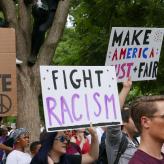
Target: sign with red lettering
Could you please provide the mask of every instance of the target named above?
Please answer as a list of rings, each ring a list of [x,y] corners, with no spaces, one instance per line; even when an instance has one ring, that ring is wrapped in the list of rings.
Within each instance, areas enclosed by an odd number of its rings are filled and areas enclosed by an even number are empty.
[[[115,72],[115,68],[112,66],[49,66],[41,66],[40,69],[42,90],[42,94],[44,107],[44,111],[46,126],[47,131],[54,131],[68,129],[74,129],[86,127],[89,127],[91,122],[93,125],[98,126],[117,125],[122,123],[121,118],[119,101],[118,96],[117,85]]]
[[[113,27],[111,33],[106,60],[106,64],[104,65],[111,65],[115,66],[116,71],[117,81],[120,82],[124,81],[130,76],[133,81],[149,80],[153,80],[156,79],[159,60],[161,49],[163,39],[164,29],[164,28],[147,28],[117,27]]]

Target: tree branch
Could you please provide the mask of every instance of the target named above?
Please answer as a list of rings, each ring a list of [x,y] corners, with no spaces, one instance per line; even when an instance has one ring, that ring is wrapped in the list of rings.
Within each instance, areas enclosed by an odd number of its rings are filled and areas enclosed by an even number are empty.
[[[17,24],[18,24],[17,21],[16,15],[15,4],[13,1],[14,0],[1,0],[0,3],[1,8],[4,14],[5,18],[9,23],[11,27],[16,28]]]
[[[28,47],[28,46],[31,42],[31,40],[27,38],[31,38],[27,29],[30,25],[27,25],[28,23],[27,19],[26,19],[23,17],[27,16],[27,12],[25,11],[24,10],[24,14],[23,13],[24,8],[22,7],[21,10],[21,14],[26,16],[21,16],[25,19],[23,22],[22,20],[19,26],[17,16],[16,9],[16,5],[14,1],[12,0],[0,0],[0,5],[3,12],[6,20],[9,22],[9,26],[14,28],[16,32],[16,52],[18,58],[19,56],[21,60],[23,59],[24,61],[27,60],[27,57],[26,57],[28,53],[25,54],[24,52],[26,52],[30,51]],[[21,4],[23,3],[23,0],[18,0],[22,3]],[[26,34],[24,34],[24,31],[26,31]],[[24,22],[27,21],[27,23]],[[24,5],[20,5],[22,6],[23,6]],[[28,41],[28,45],[27,43]]]
[[[31,36],[30,38],[31,34],[31,5],[26,6],[23,0],[19,0],[19,7],[18,14],[19,12],[18,17],[18,19],[20,28],[22,31],[23,35],[25,39],[26,44],[28,48],[27,51],[28,53],[27,54],[29,55],[31,47]]]
[[[39,65],[49,65],[51,62],[54,55],[54,52],[61,37],[61,36],[63,33],[65,26],[69,10],[70,0],[64,0],[59,2],[58,6],[53,23],[51,28],[43,45],[41,48],[39,56],[37,61],[33,69],[36,70],[36,75],[39,75]]]

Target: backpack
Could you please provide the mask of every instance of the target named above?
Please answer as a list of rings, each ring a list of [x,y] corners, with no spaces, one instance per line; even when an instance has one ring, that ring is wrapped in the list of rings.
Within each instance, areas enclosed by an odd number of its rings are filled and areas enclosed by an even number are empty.
[[[114,162],[114,164],[118,164],[119,160],[121,156],[125,151],[127,147],[128,143],[128,141],[127,137],[125,133],[122,133],[122,137],[121,140],[117,154],[116,158]]]
[[[125,133],[122,133],[122,137],[121,140],[117,154],[116,158],[114,162],[114,164],[118,164],[119,160],[121,156],[125,151],[127,147],[128,143],[128,141],[127,137]],[[101,143],[99,147],[99,157],[96,163],[97,164],[108,164],[107,156],[106,151],[105,141],[103,142],[102,140]]]

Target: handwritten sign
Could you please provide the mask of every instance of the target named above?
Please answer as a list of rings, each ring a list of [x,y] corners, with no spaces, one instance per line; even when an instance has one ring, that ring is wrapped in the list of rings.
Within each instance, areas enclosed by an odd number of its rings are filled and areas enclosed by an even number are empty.
[[[106,60],[106,64],[104,65],[114,65],[116,70],[116,74],[118,82],[120,82],[125,81],[130,75],[133,81],[150,80],[156,79],[157,75],[158,64],[161,50],[162,40],[163,40],[164,28],[139,28],[113,27],[111,33]]]
[[[121,124],[121,117],[119,103],[115,70],[113,66],[78,66],[41,66],[40,69],[42,90],[42,94],[44,107],[44,111],[46,126],[47,131],[54,131],[59,130],[80,128],[85,127],[89,127],[91,121],[93,125],[100,126],[112,125]]]
[[[15,116],[17,113],[17,99],[16,80],[16,53],[15,34],[15,30],[11,28],[0,28],[0,117],[7,116]]]

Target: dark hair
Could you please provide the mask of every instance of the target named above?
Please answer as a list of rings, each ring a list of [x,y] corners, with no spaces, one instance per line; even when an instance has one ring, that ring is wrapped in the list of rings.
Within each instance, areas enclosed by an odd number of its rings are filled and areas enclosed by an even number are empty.
[[[131,118],[131,109],[130,111],[129,107],[126,106],[122,108],[124,109],[121,110],[122,119],[125,124],[125,122],[128,123],[129,121],[130,116]]]
[[[35,150],[38,144],[39,146],[41,144],[40,141],[35,141],[31,143],[30,146],[30,151],[35,151]]]
[[[47,161],[48,157],[48,154],[51,149],[53,145],[54,140],[55,136],[56,138],[57,132],[48,132],[44,134],[44,141],[42,142],[42,146],[39,151],[34,157],[31,162],[31,164],[37,164],[35,163],[40,164],[48,164],[48,159]]]
[[[0,136],[2,136],[4,132],[4,129],[2,128],[0,128]]]
[[[150,117],[156,113],[158,109],[157,108],[156,102],[159,101],[164,101],[164,95],[162,96],[145,96],[141,97],[134,101],[131,105],[131,116],[133,120],[136,127],[140,133],[142,132],[141,119],[142,116],[145,116]]]
[[[40,134],[40,142],[41,144],[44,143],[45,139],[46,141],[46,137],[47,133],[45,128]]]

